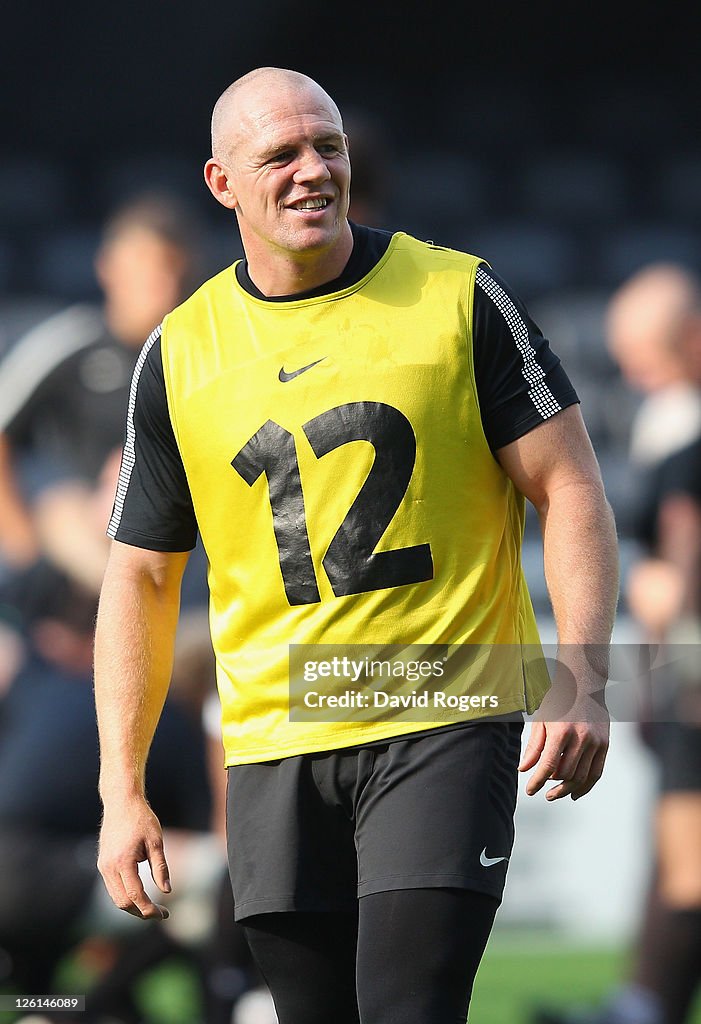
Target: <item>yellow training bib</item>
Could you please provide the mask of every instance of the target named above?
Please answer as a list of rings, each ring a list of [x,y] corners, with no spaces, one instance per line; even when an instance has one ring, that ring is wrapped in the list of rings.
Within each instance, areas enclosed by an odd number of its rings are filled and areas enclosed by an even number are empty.
[[[473,286],[479,258],[432,246],[399,232],[373,270],[350,288],[320,297],[280,302],[258,300],[242,290],[231,267],[212,279],[164,320],[161,346],[169,409],[209,562],[210,616],[223,712],[223,733],[227,764],[246,763],[347,746],[427,728],[432,720],[408,722],[385,712],[381,720],[289,721],[289,645],[497,645],[537,645],[537,629],[520,562],[525,503],[492,455],[482,429],[472,362]],[[549,680],[519,661],[516,670],[489,681],[499,706],[472,707],[463,718],[536,708]]]

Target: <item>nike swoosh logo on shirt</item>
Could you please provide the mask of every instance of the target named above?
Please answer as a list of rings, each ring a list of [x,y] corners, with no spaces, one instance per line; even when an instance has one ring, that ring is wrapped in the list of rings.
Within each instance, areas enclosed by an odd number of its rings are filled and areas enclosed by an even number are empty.
[[[506,856],[491,858],[486,855],[486,848],[484,848],[480,855],[480,864],[484,867],[490,867],[495,865],[500,862],[509,860]]]
[[[318,360],[291,372],[286,372],[282,366],[279,372],[279,381],[284,383],[291,380],[315,366],[327,357],[322,357]]]

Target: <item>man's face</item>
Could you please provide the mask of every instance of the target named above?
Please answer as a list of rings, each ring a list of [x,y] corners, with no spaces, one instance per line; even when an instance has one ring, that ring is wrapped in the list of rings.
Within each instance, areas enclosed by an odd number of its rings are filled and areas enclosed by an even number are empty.
[[[331,248],[341,235],[349,205],[350,167],[346,140],[338,113],[322,91],[310,90],[265,91],[242,101],[239,118],[232,131],[230,153],[226,159],[227,175],[235,203],[242,240],[248,256],[315,253]]]
[[[104,295],[109,326],[121,341],[141,344],[156,324],[182,300],[184,280],[189,269],[189,256],[180,248],[156,235],[150,229],[135,226],[125,230],[117,237],[103,246],[98,255],[97,273]]]

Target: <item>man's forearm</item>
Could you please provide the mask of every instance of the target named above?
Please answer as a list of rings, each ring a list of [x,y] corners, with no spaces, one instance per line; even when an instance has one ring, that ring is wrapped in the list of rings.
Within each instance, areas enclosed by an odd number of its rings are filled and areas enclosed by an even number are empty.
[[[590,791],[602,774],[609,741],[609,716],[600,699],[608,674],[608,654],[618,595],[618,550],[613,516],[605,496],[597,461],[579,407],[573,404],[498,452],[500,462],[517,489],[529,499],[539,514],[543,534],[545,574],[558,633],[559,651],[552,687],[542,703],[519,768],[522,772],[536,768],[525,789],[532,795],[540,791],[550,778],[560,782],[546,793],[548,801],[569,796],[576,800]]]
[[[169,556],[161,564],[155,556],[152,567],[146,568],[128,564],[121,551],[113,552],[102,587],[96,634],[95,659],[95,695],[101,754],[100,792],[104,803],[115,797],[124,798],[143,794],[146,759],[164,703],[172,670],[174,638],[178,619],[180,578],[187,556]]]
[[[551,599],[561,653],[566,644],[570,656],[583,655],[588,662],[606,657],[613,627],[619,590],[618,549],[614,517],[600,484],[595,481],[584,483],[581,479],[570,484],[564,484],[551,494],[546,506],[539,510],[543,535],[545,577]]]

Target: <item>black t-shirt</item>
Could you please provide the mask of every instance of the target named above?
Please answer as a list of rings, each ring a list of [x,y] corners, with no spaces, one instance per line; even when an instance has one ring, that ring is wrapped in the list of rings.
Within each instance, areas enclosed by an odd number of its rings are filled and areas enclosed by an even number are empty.
[[[16,453],[36,468],[35,476],[50,482],[56,478],[71,477],[92,481],[96,479],[108,455],[123,444],[126,412],[131,379],[139,351],[121,343],[109,333],[100,310],[79,305],[66,310],[47,321],[18,341],[0,366],[0,431],[8,437]]]
[[[676,494],[688,496],[701,504],[701,437],[661,460],[648,471],[642,486],[642,494],[637,518],[634,524],[636,538],[654,553],[658,543],[658,522],[660,507],[666,498]]]
[[[560,362],[519,298],[494,271],[482,263],[477,272],[474,293],[473,324],[474,366],[482,425],[489,445],[494,452],[529,432],[555,411],[579,402],[577,395]],[[158,331],[135,378],[133,418],[134,440],[134,461],[126,488],[120,495],[120,517],[115,536],[118,541],[165,551],[184,551],[193,548],[198,532],[186,477],[168,411]],[[328,294],[347,288],[364,277],[385,253],[393,233],[351,224],[355,244],[348,262],[339,278],[316,288],[289,296],[264,297],[249,276],[245,259],[236,266],[238,284],[255,297],[277,303]],[[543,383],[557,404],[547,409],[533,397],[531,388],[533,362],[544,371]]]

